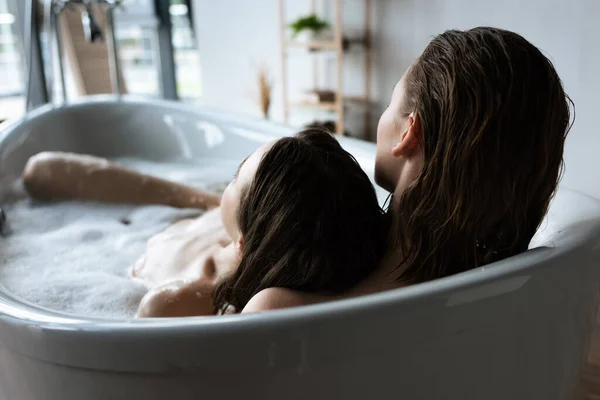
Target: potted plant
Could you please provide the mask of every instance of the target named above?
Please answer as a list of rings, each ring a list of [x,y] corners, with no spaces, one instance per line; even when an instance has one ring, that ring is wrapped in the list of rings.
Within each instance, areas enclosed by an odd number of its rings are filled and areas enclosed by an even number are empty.
[[[289,25],[291,32],[291,36],[293,40],[302,41],[306,41],[323,39],[324,33],[329,32],[330,24],[325,20],[321,19],[315,14],[311,14],[299,18],[290,24]]]

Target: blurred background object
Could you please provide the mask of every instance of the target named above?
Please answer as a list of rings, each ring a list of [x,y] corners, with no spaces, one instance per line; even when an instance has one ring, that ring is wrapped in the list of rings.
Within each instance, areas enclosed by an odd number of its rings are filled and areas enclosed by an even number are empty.
[[[16,29],[16,20],[14,14],[14,10],[8,8],[8,0],[0,0],[0,121],[14,115],[19,115],[23,113],[25,109],[24,97],[23,95],[25,88],[25,77],[23,73],[23,66],[24,62]]]
[[[49,14],[58,14],[59,36],[63,70],[68,99],[73,100],[80,96],[115,92],[115,77],[111,77],[110,54],[112,47],[107,22],[106,5],[119,3],[114,12],[115,45],[118,50],[119,78],[122,93],[196,103],[202,97],[200,58],[194,35],[191,0],[71,0],[0,0],[0,120],[17,117],[25,112],[29,80],[34,82],[30,97],[37,97],[36,106],[60,96],[60,68],[51,57],[57,46],[54,38],[55,28]],[[28,55],[24,45],[29,40],[38,41],[40,55],[37,66],[34,53],[32,77],[28,76]],[[37,24],[30,29],[27,22],[32,11],[37,14]],[[33,79],[38,69],[44,69],[43,79]],[[43,96],[41,87],[47,83],[50,89]]]
[[[346,134],[345,124],[349,111],[358,111],[350,105],[358,103],[363,106],[360,110],[364,122],[362,126],[356,124],[350,129],[360,129],[360,137],[369,140],[371,135],[370,99],[371,85],[371,51],[370,47],[371,27],[371,0],[363,0],[362,4],[356,4],[352,12],[363,16],[359,39],[352,42],[362,44],[357,50],[363,59],[362,68],[354,68],[351,84],[359,80],[364,83],[359,95],[347,96],[348,85],[343,81],[346,70],[345,56],[350,49],[347,29],[344,24],[343,0],[336,0],[319,5],[317,0],[310,0],[310,14],[296,18],[290,23],[286,22],[288,18],[287,5],[291,3],[297,6],[298,2],[279,0],[279,8],[282,76],[283,118],[284,122],[303,121],[302,116],[291,114],[298,109],[313,110],[311,118],[320,111],[327,118],[334,118],[336,122],[334,132],[341,135]],[[299,96],[292,93],[288,86],[290,79],[299,82],[296,73],[289,78],[290,64],[297,60],[292,59],[294,49],[299,49],[312,59],[312,82],[304,85],[313,86],[310,91],[303,90]],[[323,19],[317,14],[323,14]],[[296,100],[289,100],[295,96]]]
[[[257,74],[258,94],[257,99],[259,107],[265,119],[269,119],[269,111],[271,103],[272,90],[273,86],[273,82],[271,77],[267,66],[263,63],[257,68]]]

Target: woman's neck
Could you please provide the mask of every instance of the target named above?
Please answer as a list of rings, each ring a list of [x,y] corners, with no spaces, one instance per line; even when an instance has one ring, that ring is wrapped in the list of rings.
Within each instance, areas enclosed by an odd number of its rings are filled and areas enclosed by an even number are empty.
[[[390,220],[388,238],[388,248],[381,260],[380,265],[377,272],[383,276],[388,277],[390,281],[395,282],[399,279],[405,268],[403,253],[403,246],[405,239],[402,235],[403,229],[402,230],[403,223],[399,209],[398,196],[392,195],[387,214]]]

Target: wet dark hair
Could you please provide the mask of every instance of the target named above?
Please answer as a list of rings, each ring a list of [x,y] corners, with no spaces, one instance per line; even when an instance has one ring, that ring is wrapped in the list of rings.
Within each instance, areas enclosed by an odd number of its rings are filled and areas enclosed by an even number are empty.
[[[449,275],[502,259],[525,251],[546,213],[562,171],[564,142],[571,125],[569,99],[551,62],[533,45],[516,33],[494,28],[481,27],[466,31],[450,30],[434,38],[407,73],[405,80],[406,109],[400,111],[404,116],[414,111],[421,123],[424,167],[415,181],[399,198],[400,225],[396,229],[407,267],[400,279],[409,283],[420,282]]]
[[[345,291],[353,287],[375,269],[386,248],[386,239],[389,227],[385,214],[380,207],[372,184],[353,156],[344,150],[333,136],[322,129],[310,128],[290,137],[280,139],[264,154],[251,184],[243,189],[237,217],[244,244],[240,265],[233,273],[219,282],[215,291],[215,311],[222,311],[230,304],[239,313],[252,297],[265,288],[280,287],[311,293],[333,294]]]

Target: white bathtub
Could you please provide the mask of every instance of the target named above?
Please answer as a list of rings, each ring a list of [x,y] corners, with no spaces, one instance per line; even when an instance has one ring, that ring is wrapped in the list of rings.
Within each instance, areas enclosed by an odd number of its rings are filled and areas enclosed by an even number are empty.
[[[360,298],[255,315],[159,320],[101,320],[49,311],[24,302],[0,288],[0,400],[166,399],[231,398],[289,399],[304,398],[348,399],[395,398],[420,399],[571,399],[587,348],[597,299],[600,265],[600,204],[596,200],[562,188],[556,198],[544,230],[536,238],[535,244],[545,246],[493,265],[421,285]],[[288,127],[237,117],[213,110],[186,108],[180,104],[99,97],[58,108],[45,107],[2,129],[0,144],[0,185],[8,184],[18,178],[28,157],[42,150],[76,151],[108,157],[136,156],[152,160],[213,157],[239,161],[262,142],[293,133]],[[372,174],[374,145],[342,138],[342,143]]]

